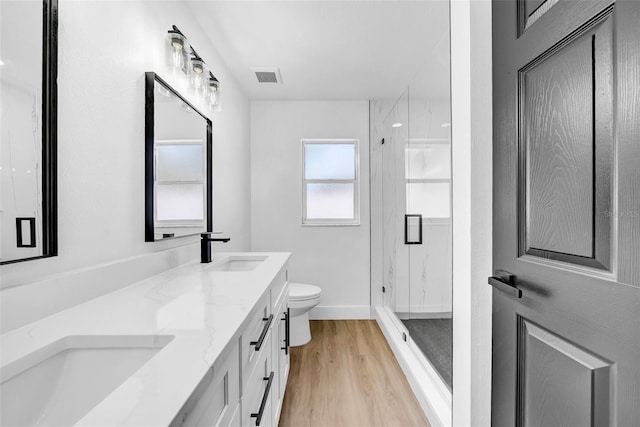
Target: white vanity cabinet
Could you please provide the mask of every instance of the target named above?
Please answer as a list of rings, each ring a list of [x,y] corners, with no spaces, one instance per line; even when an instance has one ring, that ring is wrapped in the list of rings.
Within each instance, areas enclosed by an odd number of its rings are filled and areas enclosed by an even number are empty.
[[[286,262],[244,321],[239,331],[197,387],[172,423],[177,426],[277,427],[279,420],[289,369],[289,332],[287,264]]]
[[[242,375],[241,425],[249,427],[277,426],[279,419],[288,373],[289,362],[288,333],[289,324],[288,315],[288,273],[285,265],[271,284],[269,293],[263,297],[256,308],[257,312],[250,316],[251,320],[248,325],[248,332],[250,338],[242,338],[241,357]],[[256,319],[262,319],[262,331],[258,332],[255,326]],[[256,346],[263,336],[262,344],[258,350]]]

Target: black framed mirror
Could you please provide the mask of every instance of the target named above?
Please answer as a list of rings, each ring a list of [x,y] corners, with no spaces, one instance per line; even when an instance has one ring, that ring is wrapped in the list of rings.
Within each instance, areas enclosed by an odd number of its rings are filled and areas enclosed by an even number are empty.
[[[1,195],[0,213],[2,232],[0,251],[0,265],[56,256],[58,251],[57,230],[57,51],[58,0],[45,0],[40,2],[0,1],[0,72],[1,98],[0,131]]]
[[[213,226],[212,207],[212,122],[165,81],[153,72],[147,72],[145,78],[145,241],[149,242],[199,234],[212,231]]]

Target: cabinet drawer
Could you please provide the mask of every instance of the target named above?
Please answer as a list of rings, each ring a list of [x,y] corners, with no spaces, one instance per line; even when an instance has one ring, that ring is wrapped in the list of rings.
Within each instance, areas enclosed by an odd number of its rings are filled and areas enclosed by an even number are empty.
[[[231,348],[218,358],[191,396],[174,421],[171,425],[190,426],[229,426],[231,421],[238,406],[240,397],[239,388],[239,352],[238,341],[235,341]]]
[[[257,359],[264,350],[269,351],[270,347],[266,342],[267,334],[274,320],[275,316],[271,316],[270,296],[268,291],[260,300],[253,312],[249,315],[249,319],[240,339],[241,346],[240,350],[242,383],[241,395],[244,395],[245,386],[250,376],[256,365]]]
[[[265,351],[260,351],[256,364],[255,369],[247,382],[245,393],[242,398],[241,409],[242,414],[241,419],[242,426],[259,427],[268,427],[272,425],[272,396],[276,387],[276,374],[273,369],[271,357],[271,349],[273,336],[269,331],[265,344]]]

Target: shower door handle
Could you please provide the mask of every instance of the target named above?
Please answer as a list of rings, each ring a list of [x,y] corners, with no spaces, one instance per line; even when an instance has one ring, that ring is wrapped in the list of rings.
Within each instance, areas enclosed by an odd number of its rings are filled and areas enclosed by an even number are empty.
[[[404,225],[404,243],[408,245],[422,244],[422,214],[405,214]]]

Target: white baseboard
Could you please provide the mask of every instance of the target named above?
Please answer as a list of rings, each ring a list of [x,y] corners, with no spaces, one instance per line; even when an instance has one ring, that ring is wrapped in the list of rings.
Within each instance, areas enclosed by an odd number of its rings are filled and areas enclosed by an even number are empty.
[[[451,393],[424,356],[418,357],[415,349],[402,340],[401,336],[395,328],[390,314],[383,307],[377,307],[374,312],[376,320],[404,373],[413,391],[431,426],[436,427],[452,427],[452,398]]]
[[[367,306],[317,306],[309,312],[309,316],[310,320],[349,320],[353,319],[358,320],[367,319],[371,319],[370,306],[366,305]]]
[[[421,305],[414,304],[409,305],[398,305],[394,308],[396,312],[417,313],[443,313],[452,312],[452,305],[450,304],[447,305],[443,304],[419,304]]]
[[[409,313],[407,312],[396,312],[396,315],[401,319],[452,319],[452,312],[413,312],[413,311]]]

